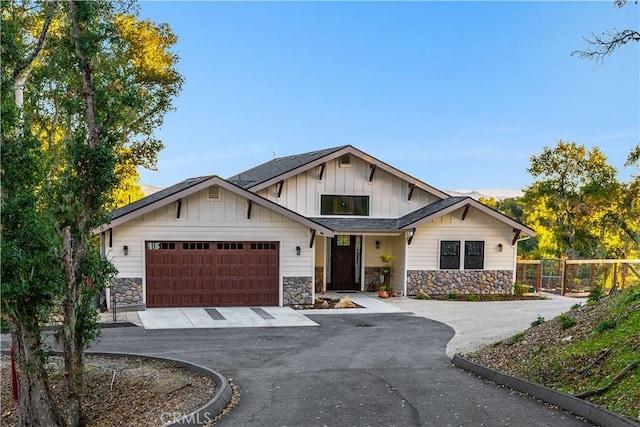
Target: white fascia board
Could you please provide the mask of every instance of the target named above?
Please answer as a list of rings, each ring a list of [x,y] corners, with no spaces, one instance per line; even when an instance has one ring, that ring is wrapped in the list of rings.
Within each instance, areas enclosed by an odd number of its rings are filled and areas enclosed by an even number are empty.
[[[249,190],[253,192],[257,192],[270,186],[276,184],[282,180],[295,176],[317,166],[346,154],[352,154],[362,159],[371,164],[374,164],[387,172],[400,178],[410,184],[414,184],[419,188],[443,199],[451,197],[450,195],[439,190],[377,159],[349,145],[341,149],[334,152],[318,158],[313,161],[263,182],[250,187]]]
[[[494,218],[510,226],[514,229],[520,230],[520,232],[530,236],[534,236],[536,231],[514,220],[475,200],[476,199],[467,198],[446,208],[427,216],[403,227],[404,230],[409,230],[425,223],[436,219],[444,215],[448,214],[468,205],[469,205]]]

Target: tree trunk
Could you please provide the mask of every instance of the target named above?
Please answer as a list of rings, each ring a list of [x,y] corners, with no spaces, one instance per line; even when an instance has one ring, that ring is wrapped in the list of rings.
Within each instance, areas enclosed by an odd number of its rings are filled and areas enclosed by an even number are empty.
[[[61,334],[65,368],[65,374],[69,407],[69,419],[71,426],[77,427],[86,425],[86,419],[82,408],[83,394],[83,385],[84,361],[83,354],[84,348],[77,344],[78,338],[77,334],[78,306],[81,302],[80,290],[75,271],[73,244],[70,227],[66,226],[62,231],[63,235],[63,261],[67,279],[63,304],[64,312],[64,323]]]
[[[57,405],[52,397],[44,364],[44,359],[40,353],[42,345],[38,327],[30,328],[23,325],[19,319],[13,316],[9,316],[10,320],[12,341],[15,349],[15,353],[19,395],[17,400],[19,426],[30,427],[36,427],[65,426],[64,422]]]

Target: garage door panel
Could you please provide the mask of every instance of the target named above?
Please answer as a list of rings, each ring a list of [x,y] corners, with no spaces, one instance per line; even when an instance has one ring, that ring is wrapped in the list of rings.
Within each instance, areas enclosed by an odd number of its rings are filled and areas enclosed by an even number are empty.
[[[278,305],[279,277],[279,251],[277,242],[146,242],[146,274],[147,306],[152,307],[207,306],[245,306]]]

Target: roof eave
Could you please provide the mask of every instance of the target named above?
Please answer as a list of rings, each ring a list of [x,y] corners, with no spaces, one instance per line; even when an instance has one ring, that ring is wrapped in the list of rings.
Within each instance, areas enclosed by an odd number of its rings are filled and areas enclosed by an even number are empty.
[[[400,227],[404,230],[410,230],[427,222],[434,220],[468,205],[470,205],[483,212],[505,223],[510,226],[515,230],[519,230],[519,232],[529,236],[535,236],[535,231],[528,227],[489,207],[471,198],[468,197],[460,201],[438,211],[405,225],[406,226]]]
[[[359,150],[351,145],[348,145],[337,150],[320,157],[312,161],[286,172],[266,180],[245,188],[255,192],[259,191],[272,185],[276,184],[282,180],[299,174],[314,167],[320,166],[323,163],[334,159],[346,154],[353,154],[372,164],[376,165],[387,172],[399,177],[412,184],[443,199],[451,197],[450,195],[427,184],[401,171],[370,155]]]

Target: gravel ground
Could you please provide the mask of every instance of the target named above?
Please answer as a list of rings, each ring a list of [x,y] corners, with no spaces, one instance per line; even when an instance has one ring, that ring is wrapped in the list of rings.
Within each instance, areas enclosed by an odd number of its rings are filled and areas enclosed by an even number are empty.
[[[572,298],[549,294],[543,294],[550,299],[543,300],[521,301],[495,301],[481,302],[426,300],[419,300],[411,298],[388,298],[386,302],[408,312],[412,312],[416,315],[444,323],[455,329],[455,336],[447,345],[446,353],[449,358],[458,353],[466,353],[476,350],[485,345],[500,341],[528,328],[532,322],[540,316],[550,319],[570,309],[573,304],[586,302],[586,298]]]
[[[176,412],[183,413],[191,412],[211,399],[217,390],[213,380],[168,363],[140,358],[93,356],[88,355],[86,362],[86,396],[84,405],[89,425],[97,427],[118,426],[158,426],[172,420]],[[0,400],[2,411],[0,422],[1,426],[17,426],[17,415],[11,394],[10,357],[2,355],[0,359],[0,377],[1,381]],[[51,357],[50,362],[50,378],[55,400],[63,405],[65,387],[62,372],[63,360],[59,357]]]

